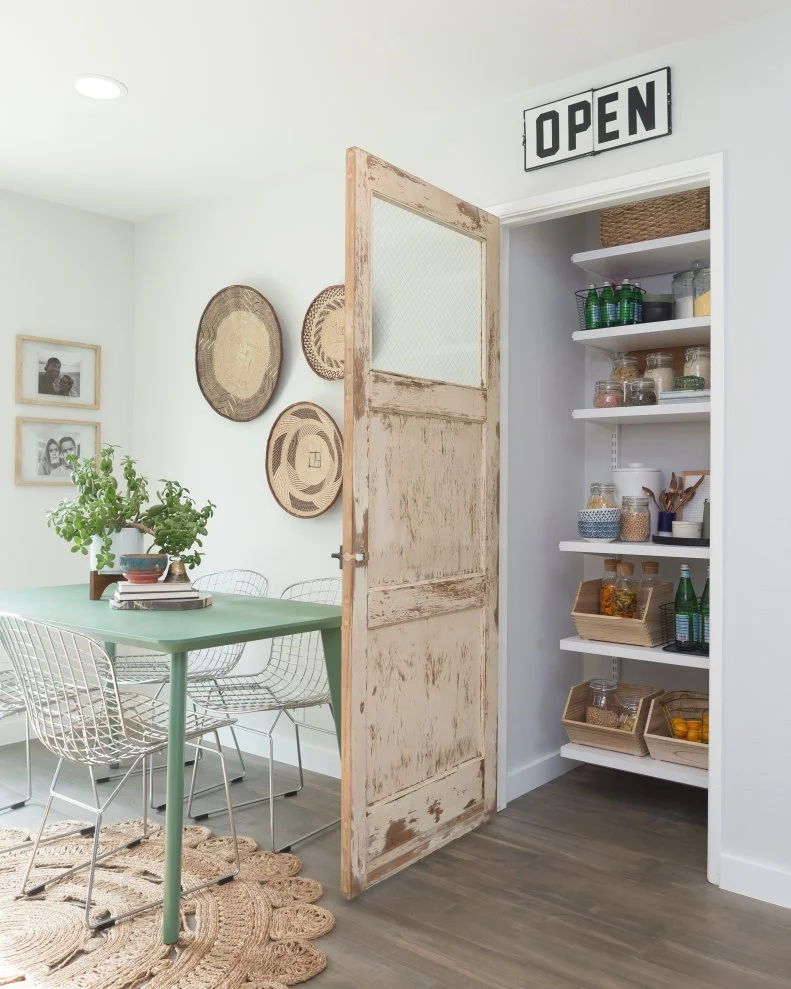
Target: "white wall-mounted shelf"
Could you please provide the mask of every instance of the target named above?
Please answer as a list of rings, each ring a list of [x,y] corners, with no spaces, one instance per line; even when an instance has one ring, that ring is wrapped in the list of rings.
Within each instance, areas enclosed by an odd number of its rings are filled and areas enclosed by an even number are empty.
[[[560,650],[590,655],[596,655],[650,662],[673,666],[709,670],[709,657],[665,651],[662,646],[650,648],[584,639],[578,636],[572,636],[560,640]]]
[[[595,423],[608,427],[616,425],[635,425],[704,422],[710,421],[711,404],[708,400],[684,402],[662,405],[636,407],[575,409],[572,413],[574,419]]]
[[[710,559],[710,547],[698,546],[682,546],[663,544],[656,544],[652,542],[632,543],[628,542],[592,543],[577,539],[559,542],[559,551],[564,552],[572,552],[611,557],[632,556],[659,558],[694,559]]]
[[[708,788],[708,770],[655,760],[648,756],[640,757],[574,743],[567,743],[560,748],[560,756],[577,761],[625,771],[702,788]]]
[[[575,331],[572,336],[574,341],[599,350],[610,352],[622,352],[646,350],[650,348],[702,345],[710,345],[711,323],[711,316],[698,317],[592,330]]]
[[[632,279],[665,273],[674,273],[689,268],[694,260],[710,260],[710,230],[693,233],[590,251],[574,253],[571,257],[571,261],[599,280],[617,280],[624,277]]]

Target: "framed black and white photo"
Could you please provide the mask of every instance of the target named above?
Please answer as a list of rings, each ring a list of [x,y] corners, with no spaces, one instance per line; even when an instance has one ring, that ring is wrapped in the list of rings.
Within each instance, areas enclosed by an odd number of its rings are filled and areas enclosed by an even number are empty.
[[[42,485],[47,486],[70,485],[72,467],[67,458],[70,453],[81,457],[94,457],[100,450],[100,424],[96,422],[59,419],[46,419],[16,417],[16,485]]]
[[[78,343],[46,338],[17,335],[16,374],[16,402],[20,404],[30,404],[91,409],[98,409],[100,402],[100,365],[101,349],[99,345]]]

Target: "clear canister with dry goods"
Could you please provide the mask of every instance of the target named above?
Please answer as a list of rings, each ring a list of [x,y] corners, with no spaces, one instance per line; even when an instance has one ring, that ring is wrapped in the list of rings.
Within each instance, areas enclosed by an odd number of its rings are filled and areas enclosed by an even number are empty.
[[[586,723],[608,728],[617,728],[620,718],[621,710],[617,692],[618,685],[616,681],[604,679],[591,679],[589,683],[589,694],[585,717]]]

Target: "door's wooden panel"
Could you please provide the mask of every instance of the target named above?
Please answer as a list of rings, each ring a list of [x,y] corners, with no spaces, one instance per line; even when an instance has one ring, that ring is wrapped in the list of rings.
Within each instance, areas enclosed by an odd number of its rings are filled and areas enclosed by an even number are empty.
[[[369,630],[368,647],[370,669],[368,696],[365,713],[368,726],[368,776],[366,793],[369,804],[402,791],[482,754],[481,693],[480,667],[483,643],[483,609],[470,610]]]
[[[459,767],[445,776],[433,779],[428,783],[389,800],[373,805],[368,811],[368,853],[371,859],[380,859],[379,864],[410,851],[415,844],[425,840],[425,834],[438,824],[453,826],[472,811],[480,812],[483,799],[483,763],[478,757]]]
[[[480,423],[391,413],[371,413],[369,427],[371,448],[377,451],[369,466],[368,581],[370,588],[385,584],[414,582],[482,571],[482,508],[485,496],[482,472],[483,427]]]
[[[486,393],[480,389],[372,371],[370,386],[370,407],[376,409],[403,412],[407,414],[427,414],[482,421],[486,418]]]
[[[409,621],[485,605],[486,576],[479,574],[474,576],[374,588],[369,592],[368,623],[369,628]]]

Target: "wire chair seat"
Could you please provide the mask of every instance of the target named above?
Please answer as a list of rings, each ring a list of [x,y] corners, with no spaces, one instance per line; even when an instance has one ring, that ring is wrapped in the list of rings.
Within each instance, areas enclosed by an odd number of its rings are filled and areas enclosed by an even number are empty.
[[[275,670],[270,673],[266,670],[261,673],[219,678],[213,681],[199,681],[189,685],[188,694],[191,701],[212,711],[238,715],[284,709],[299,708],[322,705],[330,702],[329,686],[325,683],[301,685],[294,683],[292,679]]]
[[[2,670],[0,674],[0,718],[24,712],[25,708],[24,699],[13,670]]]

